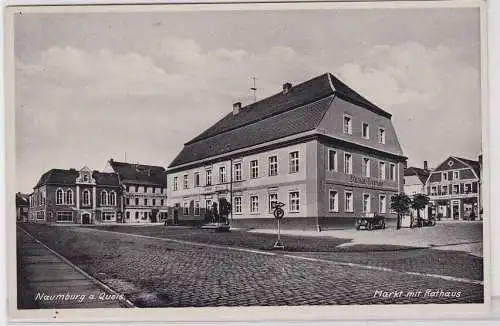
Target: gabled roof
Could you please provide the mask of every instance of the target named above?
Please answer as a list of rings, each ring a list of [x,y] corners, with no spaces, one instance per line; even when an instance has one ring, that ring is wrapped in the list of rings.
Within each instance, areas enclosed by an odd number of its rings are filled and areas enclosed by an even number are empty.
[[[167,178],[165,168],[160,166],[156,166],[130,163],[114,161],[113,159],[109,159],[109,163],[112,169],[118,174],[119,178],[122,183],[138,184],[151,185],[163,187],[166,187]]]
[[[422,183],[423,184],[425,184],[430,173],[430,171],[421,168],[413,167],[409,167],[404,170],[404,176],[417,176]]]
[[[243,107],[237,114],[229,113],[209,128],[191,140],[187,142],[182,150],[172,162],[169,168],[185,164],[217,155],[267,142],[289,136],[294,135],[317,128],[323,117],[332,103],[334,97],[337,96],[345,100],[363,107],[385,117],[390,118],[390,114],[373,104],[330,73],[326,73],[312,79],[292,87],[288,93],[280,92],[262,100]]]
[[[51,185],[72,186],[76,185],[76,180],[79,175],[79,171],[72,169],[67,170],[63,169],[51,169],[42,175],[35,187],[36,188],[45,185]],[[92,176],[96,181],[96,185],[107,186],[119,186],[119,180],[117,175],[113,173],[105,173],[96,171],[92,171]]]
[[[480,166],[479,161],[472,160],[455,156],[450,156],[470,166],[474,171],[477,175],[479,178],[480,176]]]

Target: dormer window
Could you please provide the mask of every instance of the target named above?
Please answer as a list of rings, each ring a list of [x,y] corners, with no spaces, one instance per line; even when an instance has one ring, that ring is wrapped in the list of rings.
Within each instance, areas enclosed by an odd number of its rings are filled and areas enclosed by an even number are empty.
[[[84,182],[88,182],[89,181],[89,177],[88,174],[84,174],[83,176],[83,180]]]
[[[385,133],[385,129],[383,128],[379,128],[378,131],[378,142],[381,144],[385,144],[386,140]]]

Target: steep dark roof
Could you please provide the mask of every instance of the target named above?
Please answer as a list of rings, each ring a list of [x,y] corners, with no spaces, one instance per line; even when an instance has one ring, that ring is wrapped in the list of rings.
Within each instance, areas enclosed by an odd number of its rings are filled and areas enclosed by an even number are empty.
[[[79,171],[72,169],[68,170],[62,169],[51,169],[42,175],[35,188],[37,188],[43,185],[51,185],[72,186],[76,185],[76,180],[79,175]],[[104,173],[96,171],[92,171],[92,176],[96,181],[96,185],[119,186],[119,181],[118,176],[114,173]]]
[[[346,100],[379,114],[391,118],[390,114],[371,103],[330,73],[327,73],[292,87],[288,93],[281,92],[242,108],[238,114],[229,113],[209,128],[185,144],[182,150],[168,167],[173,167],[243,148],[256,145],[277,139],[315,129],[319,124],[332,102],[334,96],[338,96]]]
[[[25,206],[29,206],[29,200],[28,195],[20,193],[16,193],[16,207]]]
[[[162,187],[166,187],[167,178],[165,168],[158,166],[136,164],[114,161],[112,158],[109,162],[112,168],[118,175],[121,181],[125,183],[141,184],[161,186]]]
[[[480,166],[479,161],[472,160],[455,156],[451,156],[471,166],[476,173],[479,178],[480,176]]]
[[[404,176],[417,176],[422,183],[425,184],[428,177],[430,173],[430,171],[421,168],[413,167],[409,167],[404,170]]]

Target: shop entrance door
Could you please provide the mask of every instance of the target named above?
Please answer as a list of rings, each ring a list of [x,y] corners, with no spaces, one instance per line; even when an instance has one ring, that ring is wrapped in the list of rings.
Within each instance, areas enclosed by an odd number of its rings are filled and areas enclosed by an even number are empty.
[[[460,202],[458,201],[452,201],[451,206],[451,211],[453,219],[457,220],[460,219]]]

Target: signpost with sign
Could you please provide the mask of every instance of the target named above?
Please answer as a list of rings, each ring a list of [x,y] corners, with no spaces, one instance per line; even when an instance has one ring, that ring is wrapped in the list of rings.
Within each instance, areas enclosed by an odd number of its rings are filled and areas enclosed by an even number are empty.
[[[284,210],[281,208],[286,204],[279,202],[273,202],[273,207],[274,209],[273,214],[275,218],[277,221],[277,232],[278,230],[277,237],[278,237],[273,247],[279,249],[284,249],[284,245],[280,237],[280,221],[284,216]]]

